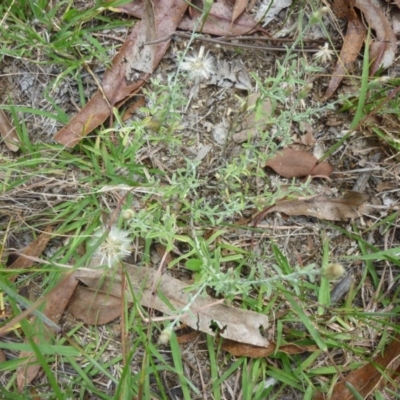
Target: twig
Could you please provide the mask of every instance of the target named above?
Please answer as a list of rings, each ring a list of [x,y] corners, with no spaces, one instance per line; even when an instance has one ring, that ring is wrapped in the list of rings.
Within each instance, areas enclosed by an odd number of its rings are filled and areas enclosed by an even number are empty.
[[[264,51],[268,51],[287,52],[287,48],[279,46],[259,46],[255,45],[238,43],[234,43],[224,40],[209,38],[204,36],[196,35],[192,37],[191,35],[181,32],[176,32],[166,36],[157,40],[145,43],[145,45],[152,45],[156,44],[172,39],[173,36],[176,36],[189,39],[202,41],[225,46],[231,46]],[[295,48],[294,51],[303,52],[307,52],[314,53],[320,51],[320,49],[302,48]],[[257,40],[260,38],[253,38],[253,40]],[[267,38],[270,40],[274,40],[276,39]]]

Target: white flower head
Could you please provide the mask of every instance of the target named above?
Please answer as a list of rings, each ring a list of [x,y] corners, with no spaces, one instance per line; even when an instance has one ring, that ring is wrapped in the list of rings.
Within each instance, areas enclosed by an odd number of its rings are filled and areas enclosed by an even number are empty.
[[[108,235],[95,251],[93,255],[98,261],[100,266],[106,265],[108,268],[112,268],[126,257],[130,255],[131,251],[131,240],[129,236],[129,232],[120,229],[115,226],[112,226]],[[107,228],[103,227],[96,231],[90,244],[93,245],[101,237],[105,234]]]
[[[319,46],[319,50],[320,49],[317,53],[314,54],[314,59],[318,61],[322,64],[326,64],[332,60],[332,57],[334,53],[333,51],[329,49],[329,45],[326,41],[325,44],[323,46]]]
[[[208,52],[204,55],[204,46],[201,46],[199,50],[198,54],[194,54],[190,56],[186,56],[182,61],[180,66],[182,70],[187,71],[190,79],[195,80],[209,79],[210,76],[215,72],[214,63],[214,59]]]

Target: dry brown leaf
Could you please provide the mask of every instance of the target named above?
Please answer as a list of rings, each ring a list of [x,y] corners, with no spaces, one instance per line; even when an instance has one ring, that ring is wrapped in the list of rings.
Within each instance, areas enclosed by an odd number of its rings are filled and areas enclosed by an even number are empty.
[[[185,15],[179,24],[178,29],[192,32],[195,29],[204,33],[220,36],[229,34],[236,35],[242,35],[248,33],[253,30],[264,30],[257,25],[257,21],[248,13],[242,13],[232,25],[232,20],[233,10],[231,6],[225,2],[214,2],[203,26],[197,22],[202,16],[202,1],[191,1],[192,7],[190,7],[191,15]],[[143,12],[143,0],[137,1],[131,2],[113,9],[113,10],[126,13],[141,19]]]
[[[236,133],[232,136],[232,140],[237,143],[241,143],[254,137],[258,134],[259,131],[265,129],[267,125],[267,121],[271,114],[272,110],[272,105],[270,99],[266,99],[261,102],[260,93],[252,93],[249,97],[247,107],[248,116],[244,121],[240,132]]]
[[[121,298],[90,288],[78,286],[72,296],[68,305],[68,311],[76,318],[83,321],[85,323],[91,325],[101,325],[109,323],[121,315]]]
[[[134,294],[128,291],[124,293],[128,301],[133,301],[133,297],[140,300],[141,304],[146,307],[150,307],[169,315],[178,316],[177,311],[182,310],[190,304],[190,310],[180,316],[180,321],[194,329],[199,330],[211,335],[216,335],[214,325],[219,327],[218,333],[221,337],[258,346],[268,346],[268,340],[261,334],[261,330],[268,328],[268,317],[262,314],[221,304],[219,300],[214,299],[209,296],[201,296],[193,297],[197,292],[188,290],[190,286],[165,274],[160,276],[156,270],[125,264],[127,277],[130,281],[128,287],[132,287]],[[77,271],[77,278],[88,286],[121,298],[121,277],[113,274],[112,278],[105,277],[101,271]],[[173,310],[161,300],[164,296],[172,306]],[[151,294],[155,282],[156,284],[156,295]],[[162,293],[162,296],[157,296],[157,293]]]
[[[127,107],[127,108],[124,112],[123,116],[122,117],[122,121],[125,121],[132,117],[136,112],[138,109],[145,106],[145,97],[143,96],[139,96],[139,98]]]
[[[268,346],[264,347],[256,346],[235,342],[231,340],[224,340],[222,344],[222,349],[228,352],[237,357],[244,356],[252,358],[268,357],[269,355],[274,354],[277,348],[276,343],[270,342]],[[300,354],[306,352],[310,352],[317,351],[319,348],[315,345],[303,346],[299,346],[295,344],[288,344],[284,345],[280,345],[278,351],[283,352],[289,354]]]
[[[355,4],[355,0],[334,0],[332,6],[332,10],[336,17],[339,18],[344,18],[348,20],[352,20],[356,18],[357,18],[354,8]]]
[[[0,351],[0,363],[2,363],[6,361],[6,357],[4,352],[1,348]]]
[[[371,362],[358,369],[353,371],[346,376],[345,381],[339,381],[334,388],[330,400],[353,400],[354,397],[345,385],[346,382],[350,383],[363,398],[367,398],[370,393],[377,387],[383,378],[382,372],[377,369],[379,368],[389,375],[392,371],[388,371],[389,367],[400,355],[400,335],[397,335],[391,343],[386,348],[383,354],[380,354]],[[326,397],[321,393],[317,393],[314,397],[314,400],[322,400]]]
[[[372,42],[370,50],[370,59],[374,61],[370,68],[370,74],[371,76],[375,74],[380,67],[387,68],[394,62],[397,48],[397,40],[392,28],[388,20],[383,12],[369,0],[356,0],[355,5],[358,8],[362,11],[370,27],[374,30],[378,39]]]
[[[193,332],[188,333],[177,336],[177,340],[179,344],[183,344],[192,343],[201,335],[201,333],[197,331],[193,331]]]
[[[321,219],[333,221],[345,221],[357,218],[360,216],[363,204],[368,198],[368,196],[364,194],[356,192],[348,192],[343,197],[337,198],[330,198],[324,195],[320,195],[309,198],[290,200],[283,200],[268,208],[262,211],[254,217],[254,224],[258,225],[267,214],[274,212],[281,212],[288,215],[303,215],[315,217]]]
[[[156,251],[158,255],[163,260],[163,266],[166,266],[170,264],[174,259],[171,253],[171,252],[166,253],[166,246],[165,246],[161,244],[156,244],[155,247]]]
[[[235,22],[238,17],[244,12],[249,2],[249,0],[236,0],[233,9],[232,14],[231,25]]]
[[[141,35],[142,30],[146,30],[147,24],[153,25],[151,21],[143,20],[137,23],[118,53],[112,62],[112,67],[106,71],[104,76],[102,90],[97,91],[95,95],[79,113],[63,128],[55,136],[56,141],[68,147],[73,147],[84,137],[106,120],[112,111],[112,107],[119,105],[137,92],[150,76],[146,71],[131,75],[132,80],[126,80],[128,62],[125,61],[131,59],[131,55],[137,53],[146,56],[146,52],[140,53],[143,49],[149,47],[138,42],[137,38]],[[166,37],[174,33],[188,5],[184,0],[153,0],[155,24],[157,31],[154,37],[158,39]],[[153,64],[153,70],[158,65],[169,45],[170,40],[166,40],[152,46],[156,48]]]
[[[126,61],[127,63],[126,78],[129,82],[135,80],[140,73],[145,73],[152,74],[154,70],[154,62],[156,55],[156,46],[152,45],[146,45],[146,43],[150,43],[157,39],[156,34],[157,30],[155,24],[155,18],[152,0],[145,0],[143,7],[143,15],[141,23],[140,21],[141,27],[138,31],[135,44],[132,49],[132,52],[127,53]]]
[[[347,75],[349,70],[358,56],[365,39],[366,34],[366,30],[363,24],[358,17],[349,21],[348,24],[346,33],[341,51],[336,65],[323,100],[325,101],[331,97],[338,87],[343,78]]]
[[[69,273],[64,276],[58,285],[45,296],[45,307],[43,313],[46,317],[56,324],[58,323],[79,281],[75,277],[75,273]],[[36,377],[41,370],[41,366],[37,361],[35,354],[29,351],[22,351],[18,357],[22,359],[27,359],[17,368],[17,382],[18,390],[21,391]],[[36,343],[48,343],[51,339],[53,332],[44,326],[43,330],[43,322],[37,318],[34,318],[32,322],[32,336]],[[29,341],[25,339],[25,343],[29,343]]]
[[[0,110],[0,133],[6,145],[11,151],[15,152],[19,150],[19,146],[20,142],[17,134],[16,133],[15,129],[11,124],[8,119],[3,110]]]
[[[288,147],[277,153],[274,157],[270,159],[266,162],[265,166],[271,168],[280,175],[287,178],[300,178],[308,176],[329,177],[333,169],[328,163],[324,162],[317,164],[317,158],[308,152],[300,150],[295,150]]]
[[[35,257],[39,257],[42,253],[46,247],[51,237],[52,228],[49,224],[43,231],[32,243],[25,248],[21,254],[8,268],[13,269],[26,269],[32,267],[34,264],[34,260],[26,258],[23,255]],[[15,280],[16,276],[10,278],[11,281]]]

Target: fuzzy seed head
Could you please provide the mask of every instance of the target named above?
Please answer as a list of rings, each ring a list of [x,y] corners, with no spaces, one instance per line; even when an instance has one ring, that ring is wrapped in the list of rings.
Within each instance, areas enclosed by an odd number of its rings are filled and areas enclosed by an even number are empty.
[[[122,211],[122,217],[124,220],[128,220],[132,219],[135,214],[135,211],[131,209],[126,209]]]
[[[197,81],[204,79],[208,79],[213,74],[215,70],[214,65],[214,60],[212,56],[208,52],[204,55],[204,46],[201,46],[198,54],[194,54],[190,56],[186,56],[183,60],[180,66],[182,70],[187,72],[190,79]]]
[[[336,263],[332,263],[327,265],[322,269],[322,274],[326,279],[330,280],[334,280],[338,279],[343,276],[345,272],[345,268],[340,264]]]
[[[168,344],[171,338],[173,330],[173,326],[171,325],[169,325],[162,331],[158,339],[158,343],[162,345]]]
[[[332,59],[332,57],[334,53],[333,51],[329,49],[329,44],[326,42],[324,45],[319,47],[320,50],[316,53],[315,53],[313,57],[317,61],[322,65],[329,63]]]
[[[120,229],[114,226],[112,226],[108,235],[95,251],[93,255],[95,257],[99,260],[99,265],[105,265],[109,268],[112,268],[116,265],[126,257],[130,255],[131,251],[131,240],[129,237],[129,232]],[[105,232],[107,228],[100,228],[95,233],[93,238],[91,242],[92,246]]]

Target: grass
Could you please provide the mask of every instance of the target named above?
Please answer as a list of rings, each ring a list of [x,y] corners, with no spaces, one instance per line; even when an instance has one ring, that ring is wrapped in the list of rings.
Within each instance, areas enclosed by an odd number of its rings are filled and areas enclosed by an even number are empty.
[[[189,83],[184,73],[153,78],[145,87],[146,105],[132,121],[123,122],[121,110],[114,110],[113,125],[101,127],[72,150],[32,136],[32,118],[43,123],[48,120],[60,127],[68,121],[70,114],[58,101],[57,95],[67,82],[76,81],[76,95],[82,107],[88,100],[82,74],[94,65],[108,66],[115,49],[106,32],[130,28],[131,22],[102,11],[103,2],[81,11],[63,2],[54,7],[47,1],[8,1],[0,6],[0,33],[3,43],[0,53],[4,60],[22,60],[45,70],[51,66],[57,73],[47,80],[43,96],[49,108],[17,104],[9,97],[0,108],[9,113],[21,141],[21,151],[13,156],[4,150],[0,156],[0,203],[5,212],[1,220],[3,261],[8,247],[22,247],[50,224],[56,227],[49,251],[42,255],[47,262],[22,273],[14,284],[6,279],[10,273],[4,266],[2,284],[4,300],[14,317],[20,314],[21,301],[17,294],[21,286],[28,286],[31,292],[44,296],[59,282],[64,271],[58,264],[87,268],[93,252],[106,241],[106,233],[93,242],[95,231],[111,222],[128,233],[134,248],[134,262],[147,267],[155,263],[154,246],[160,244],[175,255],[168,267],[170,274],[189,274],[199,295],[206,292],[225,299],[226,303],[269,315],[272,322],[271,337],[279,348],[269,358],[234,357],[223,351],[218,336],[200,335],[197,342],[182,346],[173,330],[167,344],[156,341],[166,330],[179,327],[176,322],[145,322],[141,316],[152,318],[151,311],[141,307],[139,298],[133,308],[124,303],[122,322],[96,327],[62,319],[63,330],[50,341],[36,342],[31,336],[36,332],[28,320],[22,319],[20,328],[13,330],[0,345],[9,356],[0,366],[3,376],[2,398],[31,398],[32,390],[42,398],[84,398],[90,393],[102,399],[211,397],[222,400],[229,393],[236,399],[279,399],[288,394],[310,399],[317,390],[331,391],[341,372],[354,370],[380,352],[398,331],[396,316],[398,305],[397,277],[389,288],[385,283],[386,272],[378,264],[384,259],[397,267],[396,250],[368,244],[367,233],[393,230],[397,219],[397,212],[369,226],[318,223],[318,233],[310,230],[305,236],[271,235],[262,229],[238,226],[237,221],[285,196],[311,194],[314,189],[310,183],[289,182],[287,186],[273,180],[264,169],[266,159],[291,142],[294,128],[316,120],[335,106],[313,103],[307,94],[309,78],[322,71],[313,60],[300,57],[290,49],[277,63],[273,74],[263,76],[257,69],[251,72],[262,99],[271,101],[272,113],[267,117],[268,129],[243,145],[238,155],[229,157],[228,148],[212,150],[214,160],[209,166],[187,151],[199,143],[201,125],[191,125],[183,111],[187,104],[186,90]],[[383,87],[368,79],[368,54],[366,50],[360,90],[361,100],[343,99],[343,110],[354,116],[352,129],[383,100],[388,99],[378,115],[395,114],[398,97],[388,98],[388,93],[397,83],[393,80]],[[332,283],[319,272],[333,262],[350,263],[354,260],[356,283],[342,304],[330,304]],[[28,349],[34,352],[46,375],[18,395],[16,384],[19,352]],[[318,350],[302,354],[289,354],[279,351],[280,346],[290,343],[318,346]],[[306,235],[315,242],[315,253],[304,260],[300,248]],[[385,127],[372,126],[372,130],[397,150],[397,141],[389,136]],[[346,250],[352,249],[353,255],[344,257],[338,237],[346,239]],[[245,102],[245,95],[237,94],[229,99],[238,107]],[[367,287],[371,292],[367,311],[362,296]],[[182,62],[187,46],[177,52],[177,62]],[[300,28],[303,35],[318,20]],[[377,390],[374,398],[381,398],[383,392]],[[365,346],[365,336],[372,342]]]

